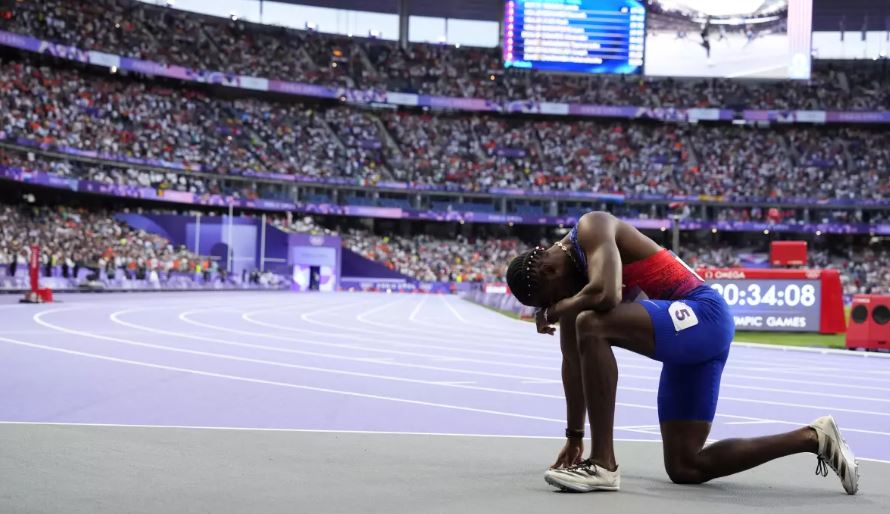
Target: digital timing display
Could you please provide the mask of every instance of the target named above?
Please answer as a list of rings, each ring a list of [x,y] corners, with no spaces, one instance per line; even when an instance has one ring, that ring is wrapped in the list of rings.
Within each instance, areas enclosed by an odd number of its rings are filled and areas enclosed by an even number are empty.
[[[507,0],[505,5],[503,59],[506,68],[512,67],[567,72],[622,74],[638,74],[642,72],[644,57],[646,10],[642,1],[630,0]]]
[[[801,280],[747,279],[745,280],[708,280],[707,284],[720,293],[726,301],[734,317],[736,328],[740,330],[771,331],[820,331],[821,280]]]

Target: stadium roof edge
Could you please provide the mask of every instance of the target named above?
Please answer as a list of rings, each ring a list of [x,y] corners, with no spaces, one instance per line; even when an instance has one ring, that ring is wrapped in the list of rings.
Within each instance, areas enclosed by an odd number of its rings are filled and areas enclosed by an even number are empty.
[[[410,15],[460,19],[495,21],[500,21],[503,8],[503,0],[405,0]],[[386,13],[398,13],[400,0],[274,0],[279,2],[327,8]]]
[[[813,29],[817,31],[838,31],[843,18],[846,31],[858,31],[864,29],[881,31],[890,29],[890,2],[870,0],[813,0],[814,17],[813,22]],[[404,0],[410,15],[477,20],[500,21],[502,13],[503,0]],[[328,8],[385,13],[398,13],[400,0],[274,0],[279,2]]]

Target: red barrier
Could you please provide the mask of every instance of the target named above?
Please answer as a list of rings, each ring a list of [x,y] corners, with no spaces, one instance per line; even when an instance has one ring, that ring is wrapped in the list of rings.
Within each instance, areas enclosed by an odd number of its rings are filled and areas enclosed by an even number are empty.
[[[855,295],[852,302],[851,317],[846,337],[846,347],[852,349],[890,349],[890,295]]]
[[[36,245],[30,246],[29,272],[31,292],[37,294],[39,287],[39,276],[40,254],[40,247]]]
[[[807,261],[807,241],[773,241],[770,245],[770,261],[773,266],[791,266],[806,265]]]
[[[39,281],[40,259],[40,248],[37,244],[30,247],[29,270],[30,290],[21,301],[23,303],[49,303],[53,301],[52,289],[46,288],[39,288]]]

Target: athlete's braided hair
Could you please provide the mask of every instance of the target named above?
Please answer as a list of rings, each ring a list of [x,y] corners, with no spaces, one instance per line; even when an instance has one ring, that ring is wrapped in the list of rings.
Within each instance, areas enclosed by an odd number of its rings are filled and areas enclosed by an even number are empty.
[[[525,305],[535,307],[541,307],[535,304],[534,293],[539,285],[538,261],[543,254],[545,249],[537,245],[535,248],[521,254],[512,260],[507,269],[506,279],[509,287],[512,293],[519,301]]]

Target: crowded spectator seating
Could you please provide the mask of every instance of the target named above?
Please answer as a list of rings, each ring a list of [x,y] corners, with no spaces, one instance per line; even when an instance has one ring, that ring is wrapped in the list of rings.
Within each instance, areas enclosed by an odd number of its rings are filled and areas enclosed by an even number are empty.
[[[82,208],[0,204],[0,289],[21,289],[27,287],[28,266],[33,245],[40,248],[40,277],[55,279],[53,283],[68,288],[81,286],[91,288],[115,287],[120,288],[181,288],[196,282],[209,286],[225,286],[227,279],[215,260],[197,255],[183,247],[175,247],[162,236],[141,230],[136,230],[116,219],[110,211]]]
[[[502,282],[510,259],[527,248],[519,239],[508,238],[458,237],[450,239],[440,238],[422,234],[409,237],[394,235],[381,236],[365,231],[352,229],[342,234],[344,246],[366,258],[379,262],[394,270],[418,280],[430,282]]]
[[[162,236],[131,228],[108,211],[99,209],[0,204],[0,289],[22,289],[27,287],[27,270],[32,244],[41,247],[40,276],[67,281],[71,287],[164,288],[183,288],[198,285],[215,288],[269,286],[270,281],[246,272],[242,276],[229,277],[214,259],[196,255],[183,247],[175,247]],[[479,235],[443,237],[426,234],[402,235],[355,228],[329,228],[329,221],[309,216],[293,217],[278,215],[267,218],[271,225],[289,232],[331,235],[340,235],[344,247],[419,281],[432,282],[502,282],[509,259],[531,247],[516,237]],[[840,269],[845,294],[890,292],[890,250],[882,244],[834,246],[823,243],[810,249],[808,267]],[[681,247],[680,254],[692,267],[745,267],[744,255],[765,258],[764,246],[749,247],[714,240],[710,243],[686,242]]]
[[[271,194],[249,184],[227,188],[214,178],[256,173],[347,179],[371,186],[384,179],[455,190],[484,192],[494,188],[519,188],[535,191],[619,192],[628,195],[713,195],[738,200],[795,198],[856,200],[886,198],[890,192],[890,134],[873,128],[777,126],[769,129],[730,125],[677,125],[622,121],[558,120],[474,114],[451,115],[408,111],[367,111],[346,106],[253,99],[221,99],[203,91],[172,86],[164,82],[139,82],[39,64],[26,60],[0,62],[0,118],[7,141],[20,138],[51,147],[96,151],[105,159],[134,158],[161,162],[162,167],[201,169],[202,177],[95,165],[75,167],[80,177],[95,176],[99,182],[158,184],[194,192],[227,193],[250,199]],[[76,173],[53,162],[46,171]]]
[[[751,82],[724,80],[676,80],[648,78],[541,74],[524,70],[504,70],[498,48],[470,48],[439,44],[412,44],[402,49],[394,42],[368,38],[338,36],[201,15],[131,0],[97,0],[86,3],[75,0],[46,0],[39,2],[17,2],[13,17],[0,20],[0,29],[37,37],[87,50],[95,50],[194,68],[326,85],[505,100],[526,99],[612,105],[794,109],[879,110],[890,106],[890,77],[879,63],[815,63],[812,81]]]

